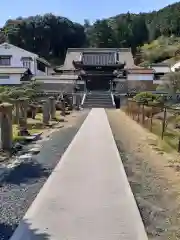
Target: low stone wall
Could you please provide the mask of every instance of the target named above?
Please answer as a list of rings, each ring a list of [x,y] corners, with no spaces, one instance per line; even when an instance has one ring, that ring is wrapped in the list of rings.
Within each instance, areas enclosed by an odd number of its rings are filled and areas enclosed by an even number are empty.
[[[157,86],[157,84],[154,84],[152,79],[152,81],[150,80],[141,80],[143,81],[135,80],[128,80],[128,92],[139,91],[155,91]]]
[[[68,83],[69,84],[64,83],[66,84],[62,83],[43,83],[43,81],[40,85],[39,90],[50,92],[67,92],[69,93],[73,92],[74,88],[74,84]]]

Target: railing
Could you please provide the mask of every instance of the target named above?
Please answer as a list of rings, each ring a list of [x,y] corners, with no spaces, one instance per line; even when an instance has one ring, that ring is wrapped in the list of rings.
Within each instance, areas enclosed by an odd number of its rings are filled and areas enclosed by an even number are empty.
[[[81,106],[83,106],[86,96],[86,93],[84,93],[83,96],[81,103]]]
[[[112,92],[111,93],[112,103],[114,107],[115,105],[114,96]]]

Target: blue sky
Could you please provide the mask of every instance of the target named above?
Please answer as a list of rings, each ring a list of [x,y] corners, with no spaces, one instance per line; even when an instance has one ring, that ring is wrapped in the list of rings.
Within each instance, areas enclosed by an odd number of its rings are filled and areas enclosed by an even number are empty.
[[[70,18],[71,20],[82,23],[84,19],[88,19],[92,22],[98,19],[109,17],[121,13],[125,13],[128,11],[137,13],[138,12],[146,12],[161,8],[176,1],[172,0],[149,0],[151,1],[145,0],[32,0],[28,1],[20,0],[1,0],[0,11],[0,27],[5,23],[7,19],[11,18],[15,18],[21,16],[25,17],[27,16],[46,13],[52,13]]]

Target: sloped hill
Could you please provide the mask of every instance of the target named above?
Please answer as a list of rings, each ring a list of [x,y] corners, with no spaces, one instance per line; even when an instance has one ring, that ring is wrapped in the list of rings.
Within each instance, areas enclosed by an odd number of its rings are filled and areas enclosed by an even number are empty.
[[[144,44],[141,48],[140,46],[138,50],[140,57],[140,64],[141,66],[145,66],[150,64],[152,63],[156,63],[163,62],[171,64],[171,65],[180,60],[180,37],[177,37],[172,35],[171,37],[166,37],[162,36],[148,44]]]

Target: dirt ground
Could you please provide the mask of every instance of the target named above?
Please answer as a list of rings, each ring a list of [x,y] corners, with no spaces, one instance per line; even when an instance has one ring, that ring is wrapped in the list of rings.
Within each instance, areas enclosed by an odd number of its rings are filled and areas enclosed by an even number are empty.
[[[49,136],[50,135],[58,129],[71,127],[73,125],[79,120],[79,116],[83,114],[82,113],[81,111],[74,111],[72,112],[71,113],[71,114],[64,117],[61,117],[61,121],[52,128],[48,128],[43,130],[42,138],[45,137]]]
[[[159,140],[157,136],[149,132],[127,116],[125,113],[120,110],[108,110],[107,113],[112,131],[124,165],[131,187],[136,199],[148,236],[152,240],[175,240],[180,239],[180,157],[176,152],[169,154],[163,152],[155,145]]]

